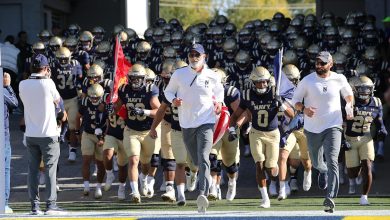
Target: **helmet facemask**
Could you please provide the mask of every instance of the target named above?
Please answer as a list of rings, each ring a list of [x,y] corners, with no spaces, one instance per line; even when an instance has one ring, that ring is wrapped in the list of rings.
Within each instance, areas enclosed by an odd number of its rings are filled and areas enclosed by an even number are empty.
[[[135,90],[140,90],[144,84],[145,78],[144,76],[129,76],[129,84],[130,84],[132,89]]]

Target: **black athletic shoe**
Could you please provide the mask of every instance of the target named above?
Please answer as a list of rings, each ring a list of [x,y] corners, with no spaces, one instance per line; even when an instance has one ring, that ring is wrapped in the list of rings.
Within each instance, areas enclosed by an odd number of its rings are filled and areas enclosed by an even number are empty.
[[[329,213],[333,213],[335,208],[335,204],[333,200],[329,198],[326,198],[323,203],[324,209],[324,211]]]

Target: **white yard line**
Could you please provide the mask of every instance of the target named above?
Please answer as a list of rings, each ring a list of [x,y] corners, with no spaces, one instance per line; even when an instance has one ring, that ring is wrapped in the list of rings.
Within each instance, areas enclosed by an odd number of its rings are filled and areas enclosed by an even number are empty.
[[[390,216],[390,210],[361,210],[339,211],[336,210],[333,214],[326,213],[323,211],[211,211],[204,214],[199,214],[195,211],[128,211],[106,212],[85,212],[87,211],[79,212],[66,212],[66,214],[53,216],[53,218],[59,219],[64,218],[82,218],[89,217],[106,218],[125,217],[148,218],[209,218],[216,217],[221,218],[236,217],[288,217],[295,216],[299,217],[304,216],[374,216]],[[34,217],[27,214],[13,214],[11,215],[0,215],[0,218],[19,218]],[[44,217],[50,217],[49,215]]]

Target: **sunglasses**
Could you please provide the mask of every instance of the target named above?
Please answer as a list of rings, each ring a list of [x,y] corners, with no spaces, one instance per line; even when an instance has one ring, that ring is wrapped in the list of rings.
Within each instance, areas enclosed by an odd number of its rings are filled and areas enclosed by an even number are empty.
[[[319,63],[317,60],[316,64],[318,64],[322,66],[324,66],[328,64],[327,62],[320,61]]]
[[[193,57],[198,58],[202,55],[199,53],[190,53],[189,56],[191,58],[195,58]]]

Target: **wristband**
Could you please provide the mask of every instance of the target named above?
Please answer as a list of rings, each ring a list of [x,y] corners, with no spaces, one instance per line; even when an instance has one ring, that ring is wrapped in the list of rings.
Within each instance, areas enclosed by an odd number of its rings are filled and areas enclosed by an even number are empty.
[[[147,110],[145,109],[143,110],[144,112],[145,117],[146,116],[150,116],[151,112],[151,110]]]
[[[233,127],[229,127],[229,132],[235,132],[235,127],[231,126]]]

